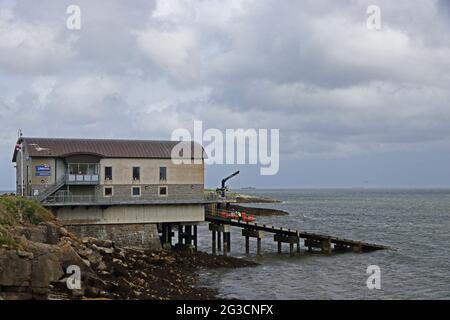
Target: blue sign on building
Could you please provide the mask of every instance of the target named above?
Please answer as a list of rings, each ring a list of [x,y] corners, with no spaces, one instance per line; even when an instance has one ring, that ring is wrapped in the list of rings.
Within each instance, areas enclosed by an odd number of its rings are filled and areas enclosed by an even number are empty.
[[[50,166],[48,165],[39,165],[35,167],[35,176],[50,176],[51,174]]]

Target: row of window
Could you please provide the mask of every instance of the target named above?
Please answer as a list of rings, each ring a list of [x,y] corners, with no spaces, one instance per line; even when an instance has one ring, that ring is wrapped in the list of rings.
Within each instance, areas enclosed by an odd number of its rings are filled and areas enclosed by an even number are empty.
[[[131,187],[131,196],[136,197],[140,197],[141,195],[141,187],[139,186],[135,186]],[[111,197],[114,195],[112,186],[105,186],[104,189],[104,196],[107,197]],[[158,189],[158,195],[161,196],[167,196],[168,194],[168,190],[167,186],[159,186]]]
[[[162,181],[166,181],[167,179],[167,167],[160,167],[159,170],[159,180]],[[140,180],[140,167],[132,167],[132,178],[135,182],[136,181]],[[112,180],[112,168],[111,166],[107,166],[105,167],[104,168],[104,174],[105,180]]]

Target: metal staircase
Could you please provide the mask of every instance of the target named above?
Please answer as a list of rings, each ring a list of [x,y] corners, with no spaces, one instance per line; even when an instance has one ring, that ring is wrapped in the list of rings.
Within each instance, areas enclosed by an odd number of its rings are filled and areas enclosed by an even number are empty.
[[[63,177],[59,179],[56,183],[43,191],[43,193],[42,193],[36,197],[36,199],[38,202],[42,202],[48,198],[51,195],[57,191],[66,184],[66,178],[64,175]]]

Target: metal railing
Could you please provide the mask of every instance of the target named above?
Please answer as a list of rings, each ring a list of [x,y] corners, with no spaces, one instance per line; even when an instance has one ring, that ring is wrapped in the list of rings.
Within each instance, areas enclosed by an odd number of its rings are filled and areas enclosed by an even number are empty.
[[[50,196],[47,191],[45,197],[42,195],[28,197],[34,200],[39,201],[45,204],[54,205],[63,204],[61,205],[80,204],[123,204],[127,203],[131,204],[142,203],[174,203],[178,202],[183,203],[193,202],[210,203],[231,201],[235,200],[235,194],[227,194],[225,198],[216,192],[182,193],[177,193],[165,195],[150,194],[141,194],[140,196],[126,195],[117,195],[105,196],[101,193],[89,194],[74,194],[65,190],[61,190]]]
[[[39,202],[41,202],[45,200],[47,198],[53,193],[55,192],[62,187],[65,183],[65,177],[63,176],[53,185],[50,186],[44,190],[43,191],[42,193],[38,195],[33,197],[34,198]]]
[[[43,203],[46,204],[63,204],[67,205],[74,204],[123,204],[156,203],[197,203],[214,202],[218,199],[210,195],[200,194],[176,194],[164,196],[153,195],[129,196],[106,196],[94,194],[90,195],[78,195],[62,193],[63,194],[57,194],[47,197]]]
[[[235,193],[227,192],[224,198],[220,193],[219,193],[212,191],[208,192],[206,192],[205,195],[207,195],[213,199],[216,200],[228,201],[226,200],[232,201],[236,200],[237,194]]]
[[[95,174],[90,175],[84,174],[67,174],[65,180],[67,184],[72,185],[82,184],[87,185],[94,185],[99,184],[99,175]]]

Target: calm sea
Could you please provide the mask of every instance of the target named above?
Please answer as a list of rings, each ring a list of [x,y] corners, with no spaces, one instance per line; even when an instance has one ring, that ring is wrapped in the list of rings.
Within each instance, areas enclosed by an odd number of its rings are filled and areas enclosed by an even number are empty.
[[[450,190],[420,190],[330,189],[302,190],[247,190],[243,193],[272,197],[284,201],[279,204],[259,204],[254,206],[282,209],[289,212],[290,216],[258,217],[258,222],[307,231],[324,233],[347,238],[389,245],[397,249],[361,254],[351,253],[326,255],[305,253],[295,257],[289,257],[287,247],[283,248],[285,253],[281,257],[276,254],[276,244],[270,234],[263,239],[264,256],[260,258],[255,257],[256,242],[251,240],[251,254],[249,258],[259,262],[261,266],[240,269],[208,271],[202,274],[203,284],[217,288],[222,297],[244,299],[450,299]],[[369,276],[366,272],[369,265],[378,265],[381,270],[381,289],[369,290],[365,284]],[[244,242],[239,229],[234,228],[232,235],[232,255],[244,258]],[[199,229],[201,236],[199,240],[200,250],[211,252],[210,234],[205,223]]]

